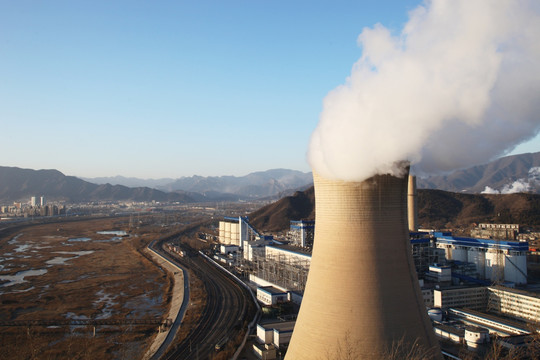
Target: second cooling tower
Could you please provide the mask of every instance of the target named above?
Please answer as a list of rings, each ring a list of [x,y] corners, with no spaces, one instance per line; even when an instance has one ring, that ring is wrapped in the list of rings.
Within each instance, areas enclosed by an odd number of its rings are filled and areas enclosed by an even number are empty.
[[[421,294],[413,262],[408,234],[407,207],[407,176],[400,178],[389,175],[378,175],[361,182],[348,182],[330,180],[314,175],[316,206],[315,238],[311,266],[302,304],[286,357],[287,360],[310,359],[339,359],[344,358],[367,359],[381,359],[396,351],[408,352],[417,348],[421,352],[432,351],[430,358],[441,358],[440,352]]]

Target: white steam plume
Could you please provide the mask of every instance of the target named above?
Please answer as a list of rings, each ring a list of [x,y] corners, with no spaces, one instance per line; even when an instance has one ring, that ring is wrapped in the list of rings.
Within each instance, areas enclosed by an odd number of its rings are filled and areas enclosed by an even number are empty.
[[[378,173],[400,173],[394,163],[406,159],[411,160],[417,174],[444,172],[486,162],[509,151],[518,144],[533,137],[540,129],[540,2],[533,0],[433,0],[424,3],[409,14],[409,20],[399,35],[392,35],[390,31],[380,24],[364,29],[357,39],[364,53],[354,66],[346,83],[330,92],[325,99],[319,123],[312,136],[308,156],[309,163],[315,171],[326,177],[360,181]]]
[[[533,167],[529,169],[528,178],[522,178],[505,185],[499,190],[486,186],[482,193],[485,194],[509,194],[526,192],[540,188],[540,167]]]

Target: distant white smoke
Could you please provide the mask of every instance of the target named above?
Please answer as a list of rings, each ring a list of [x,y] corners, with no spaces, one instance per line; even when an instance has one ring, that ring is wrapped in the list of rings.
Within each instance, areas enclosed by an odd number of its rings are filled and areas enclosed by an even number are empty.
[[[308,156],[309,163],[315,171],[326,177],[360,181],[377,173],[400,173],[394,163],[406,159],[411,160],[417,174],[444,172],[486,162],[509,151],[518,144],[533,137],[540,130],[540,2],[532,0],[432,0],[410,12],[409,20],[400,33],[395,35],[380,24],[364,29],[357,39],[364,53],[354,66],[346,83],[330,92],[325,98],[319,124],[312,135]]]
[[[525,192],[531,191],[532,189],[540,187],[540,167],[534,167],[529,170],[528,174],[528,178],[519,179],[509,184],[504,185],[501,190],[497,190],[488,186],[487,185],[482,193],[485,194],[507,194]]]

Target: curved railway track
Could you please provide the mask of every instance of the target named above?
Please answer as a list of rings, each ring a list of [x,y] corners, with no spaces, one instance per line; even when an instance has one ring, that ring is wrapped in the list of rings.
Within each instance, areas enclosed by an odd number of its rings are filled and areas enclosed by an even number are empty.
[[[173,260],[180,265],[189,269],[203,282],[207,295],[206,303],[196,327],[191,329],[186,337],[174,349],[163,356],[162,359],[209,359],[216,351],[214,347],[224,339],[226,343],[235,339],[241,331],[245,321],[255,315],[255,309],[250,296],[246,290],[221,270],[194,251],[187,251],[187,256],[180,259],[176,258]]]

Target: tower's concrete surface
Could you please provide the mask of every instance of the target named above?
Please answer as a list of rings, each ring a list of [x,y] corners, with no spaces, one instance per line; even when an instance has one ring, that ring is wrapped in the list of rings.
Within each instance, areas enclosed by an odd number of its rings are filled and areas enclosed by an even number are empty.
[[[409,231],[415,232],[418,231],[418,216],[416,190],[417,189],[416,184],[416,176],[409,175],[408,186],[408,197],[407,201],[408,209],[408,221]]]
[[[312,359],[383,359],[394,346],[409,349],[413,346],[434,353],[426,358],[441,358],[440,351],[423,302],[412,258],[408,235],[407,212],[407,176],[400,178],[388,175],[378,175],[361,182],[347,182],[326,179],[314,174],[316,207],[315,239],[310,270],[302,304],[286,357],[287,360]]]

